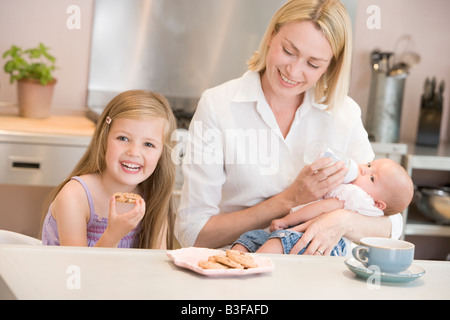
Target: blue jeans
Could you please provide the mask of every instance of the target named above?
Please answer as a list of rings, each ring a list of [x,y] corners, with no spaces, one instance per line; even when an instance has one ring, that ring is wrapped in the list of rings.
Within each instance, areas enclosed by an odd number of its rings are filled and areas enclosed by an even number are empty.
[[[288,254],[304,233],[302,233],[290,230],[277,230],[271,233],[269,233],[264,230],[259,229],[247,232],[240,236],[238,240],[236,240],[234,244],[240,244],[247,248],[250,252],[254,252],[260,248],[267,240],[275,238],[279,238],[281,241],[284,253]],[[340,239],[339,243],[335,246],[331,252],[331,256],[344,256],[346,253],[346,245],[344,240]],[[308,246],[307,244],[298,254],[300,255],[304,253]]]

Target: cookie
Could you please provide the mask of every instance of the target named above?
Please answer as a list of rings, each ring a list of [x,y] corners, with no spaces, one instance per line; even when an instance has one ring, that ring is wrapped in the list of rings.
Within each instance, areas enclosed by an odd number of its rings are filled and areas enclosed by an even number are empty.
[[[255,268],[258,266],[257,265],[252,257],[248,255],[243,252],[235,250],[227,250],[226,252],[226,256],[231,260],[237,263],[238,263],[246,268]]]
[[[215,260],[220,263],[225,265],[231,268],[238,269],[244,269],[244,266],[239,263],[232,260],[226,256],[224,255],[217,255],[216,257],[215,255]]]
[[[198,262],[198,266],[204,269],[228,269],[228,267],[220,263],[214,261],[206,260],[202,260]]]
[[[116,192],[118,193],[114,193],[114,198],[115,196],[116,201],[124,203],[135,203],[141,198],[139,195],[132,193]]]

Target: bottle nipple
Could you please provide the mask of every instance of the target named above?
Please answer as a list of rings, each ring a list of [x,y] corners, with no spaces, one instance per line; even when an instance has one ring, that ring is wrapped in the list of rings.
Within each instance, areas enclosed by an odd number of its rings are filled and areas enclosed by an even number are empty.
[[[347,184],[350,183],[355,180],[358,176],[358,166],[354,160],[350,158],[347,158],[348,165],[346,162],[346,166],[348,170],[348,171],[344,179],[343,183]]]
[[[358,166],[354,160],[350,158],[343,155],[338,154],[326,146],[323,142],[319,141],[315,141],[310,144],[307,147],[304,154],[304,162],[308,165],[319,159],[326,157],[329,157],[333,159],[333,163],[336,163],[338,161],[344,161],[346,168],[347,166],[348,171],[344,179],[343,183],[349,183],[353,181],[357,178],[358,174]]]

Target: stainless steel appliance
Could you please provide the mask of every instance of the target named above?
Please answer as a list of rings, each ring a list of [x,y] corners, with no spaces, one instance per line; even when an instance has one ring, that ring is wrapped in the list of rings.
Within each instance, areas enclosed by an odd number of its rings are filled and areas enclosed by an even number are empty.
[[[145,89],[159,92],[168,98],[179,119],[190,117],[195,110],[199,97],[204,90],[240,76],[247,70],[246,62],[257,48],[271,18],[287,0],[96,0],[93,27],[88,99],[88,106],[97,113],[100,113],[109,100],[119,92],[130,89]],[[349,8],[350,16],[354,15],[357,0],[347,0],[342,2]]]
[[[184,110],[177,115],[187,117],[194,111],[201,93],[206,89],[237,77],[244,73],[247,68],[246,62],[257,48],[269,21],[276,10],[284,4],[286,0],[96,0],[93,27],[88,102],[88,107],[100,111],[113,96],[122,91],[130,89],[147,89],[161,93],[168,98],[174,110]]]

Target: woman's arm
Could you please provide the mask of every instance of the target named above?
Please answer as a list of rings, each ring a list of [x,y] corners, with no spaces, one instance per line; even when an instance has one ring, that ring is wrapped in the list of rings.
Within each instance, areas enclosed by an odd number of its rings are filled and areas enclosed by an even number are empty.
[[[273,219],[279,218],[287,214],[291,208],[306,203],[317,200],[341,183],[346,173],[346,169],[341,161],[328,167],[331,162],[330,158],[323,158],[310,165],[303,168],[293,183],[286,190],[254,206],[243,210],[211,216],[201,230],[195,242],[194,246],[205,247],[221,247],[231,244],[242,234],[250,230],[259,229],[267,227]]]
[[[259,229],[267,227],[273,219],[283,216],[290,210],[289,203],[285,201],[278,195],[273,197],[254,206],[244,210],[221,214],[213,216],[209,219],[201,230],[196,240],[194,245],[200,247],[207,247],[216,248],[225,246],[232,243],[242,234],[250,230]]]

